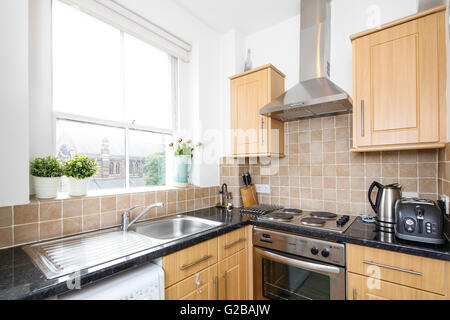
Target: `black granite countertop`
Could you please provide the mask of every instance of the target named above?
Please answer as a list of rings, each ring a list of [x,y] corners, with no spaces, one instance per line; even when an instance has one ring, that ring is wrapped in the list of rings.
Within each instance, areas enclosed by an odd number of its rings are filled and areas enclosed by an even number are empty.
[[[417,244],[405,241],[381,239],[380,235],[375,230],[374,225],[365,224],[359,217],[344,234],[339,234],[297,226],[274,222],[252,220],[248,217],[240,215],[238,209],[233,210],[232,215],[226,215],[223,209],[211,208],[187,213],[189,215],[225,223],[219,227],[152,248],[137,254],[110,262],[106,264],[85,270],[80,273],[80,281],[82,287],[122,271],[131,270],[153,260],[188,247],[213,238],[250,224],[257,226],[296,233],[300,235],[319,237],[325,239],[389,250],[432,258],[450,261],[450,242],[440,246]],[[47,280],[43,273],[37,268],[21,247],[0,250],[0,299],[44,299],[63,294],[70,291],[67,282],[70,278],[67,276],[52,280]]]

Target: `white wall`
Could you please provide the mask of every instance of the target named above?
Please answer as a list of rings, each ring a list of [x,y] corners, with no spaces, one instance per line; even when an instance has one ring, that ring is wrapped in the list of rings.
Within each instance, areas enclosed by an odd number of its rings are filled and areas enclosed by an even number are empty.
[[[29,144],[28,137],[29,133],[28,92],[28,0],[0,0],[0,132],[0,147],[2,151],[0,159],[0,207],[10,205],[25,204],[29,202],[29,189],[28,152]]]
[[[252,56],[253,68],[270,63],[286,75],[285,85],[287,90],[299,83],[300,32],[300,14],[283,22],[261,31],[254,34],[250,35],[245,38],[245,48],[252,49]]]
[[[244,71],[244,62],[245,40],[244,35],[237,30],[234,29],[221,36],[220,41],[220,103],[221,101],[219,114],[223,126],[220,146],[221,150],[221,155],[229,155],[231,148],[230,140],[231,133],[230,129],[231,125],[230,106],[230,82],[229,77]]]
[[[37,157],[42,157],[54,154],[53,146],[52,95],[52,31],[51,0],[29,0],[29,88],[30,110],[30,125],[30,159]]]

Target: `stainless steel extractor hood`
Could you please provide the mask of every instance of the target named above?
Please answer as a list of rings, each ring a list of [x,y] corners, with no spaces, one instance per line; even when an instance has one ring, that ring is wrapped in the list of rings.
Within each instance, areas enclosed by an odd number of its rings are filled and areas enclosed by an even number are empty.
[[[352,101],[349,95],[330,80],[330,70],[331,8],[331,0],[301,0],[301,25],[300,48],[300,83],[260,110],[260,115],[266,115],[284,122],[307,118],[319,117],[352,112]]]

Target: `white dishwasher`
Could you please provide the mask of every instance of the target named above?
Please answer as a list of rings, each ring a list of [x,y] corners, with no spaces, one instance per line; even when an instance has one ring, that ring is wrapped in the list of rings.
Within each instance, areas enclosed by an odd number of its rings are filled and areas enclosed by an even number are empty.
[[[79,290],[75,290],[63,295],[57,297],[61,300],[164,300],[164,272],[161,266],[160,258],[159,260],[129,271],[123,271],[106,279],[90,285]]]

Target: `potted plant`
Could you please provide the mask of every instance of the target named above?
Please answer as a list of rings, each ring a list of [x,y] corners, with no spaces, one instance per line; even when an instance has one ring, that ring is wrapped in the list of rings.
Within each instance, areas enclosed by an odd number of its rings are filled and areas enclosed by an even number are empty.
[[[55,198],[57,196],[58,188],[61,178],[63,174],[62,166],[59,160],[54,157],[49,156],[45,158],[36,158],[30,162],[30,173],[33,178],[33,183],[37,199],[38,198],[47,199],[51,198]]]
[[[192,145],[192,140],[188,140],[184,143],[182,138],[179,138],[176,143],[171,143],[168,145],[174,149],[174,185],[177,187],[187,187],[188,185],[189,174],[192,167],[192,163],[193,153],[196,147],[200,147],[202,144],[200,141],[194,148]]]
[[[83,156],[76,154],[73,158],[69,159],[64,162],[63,169],[64,175],[68,178],[69,192],[70,196],[83,196],[87,194],[88,187],[91,177],[96,174],[98,170],[98,166],[96,160],[90,160],[87,156]]]

